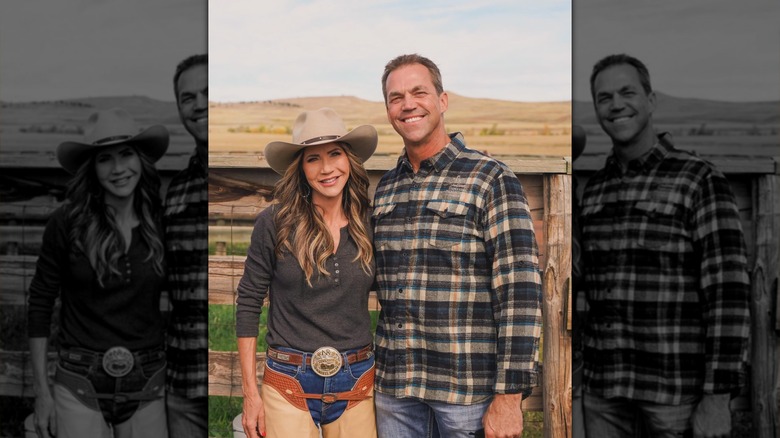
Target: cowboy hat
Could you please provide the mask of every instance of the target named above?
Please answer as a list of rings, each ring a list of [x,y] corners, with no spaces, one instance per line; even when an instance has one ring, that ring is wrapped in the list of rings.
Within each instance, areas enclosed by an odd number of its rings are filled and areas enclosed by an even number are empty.
[[[329,108],[322,108],[315,111],[305,111],[296,118],[292,132],[292,142],[273,141],[265,147],[264,153],[266,160],[271,168],[278,173],[283,175],[287,168],[293,161],[297,153],[306,147],[335,142],[341,142],[348,143],[351,147],[352,152],[364,162],[374,153],[377,145],[378,137],[376,129],[370,125],[361,125],[348,132],[342,119],[335,111]]]
[[[61,166],[70,173],[75,174],[79,167],[92,153],[105,147],[120,144],[131,144],[136,147],[155,162],[163,156],[168,148],[169,138],[168,130],[163,125],[154,125],[139,133],[139,129],[130,114],[120,107],[111,109],[98,111],[90,115],[85,128],[84,142],[76,142],[70,141],[61,143],[57,148],[56,154]]]

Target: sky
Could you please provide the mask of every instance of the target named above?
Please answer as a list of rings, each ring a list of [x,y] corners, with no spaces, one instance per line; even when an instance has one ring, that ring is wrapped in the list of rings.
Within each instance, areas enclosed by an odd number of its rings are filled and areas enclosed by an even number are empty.
[[[278,0],[271,2],[259,2],[255,0],[232,0],[223,2],[209,1],[210,100],[224,102],[263,100],[302,97],[349,95],[373,101],[382,101],[381,77],[385,64],[394,57],[407,53],[418,53],[433,60],[442,71],[444,89],[464,96],[521,101],[567,101],[571,99],[571,2],[567,0],[477,0]]]
[[[602,57],[615,53],[627,53],[640,59],[647,65],[654,89],[676,96],[732,101],[761,101],[780,100],[780,2],[776,0],[663,0],[641,1],[599,0],[575,0],[573,13],[574,59],[573,91],[575,100],[590,100],[589,77],[592,66]]]
[[[176,64],[185,57],[207,51],[207,0],[36,0],[32,1],[3,1],[0,7],[0,99],[6,101],[32,101],[127,95],[140,95],[166,101],[174,101],[172,79]]]

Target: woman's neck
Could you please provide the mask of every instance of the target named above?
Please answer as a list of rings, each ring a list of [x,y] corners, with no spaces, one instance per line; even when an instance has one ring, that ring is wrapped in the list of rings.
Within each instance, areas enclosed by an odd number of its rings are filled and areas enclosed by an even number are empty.
[[[125,198],[116,198],[107,196],[105,199],[106,205],[110,206],[114,215],[114,219],[121,230],[128,230],[134,227],[138,223],[138,219],[135,213],[133,201],[134,196],[130,196]]]
[[[335,227],[339,228],[344,226],[349,222],[342,207],[340,199],[332,198],[322,200],[318,200],[314,205],[319,211],[325,223],[330,227]]]

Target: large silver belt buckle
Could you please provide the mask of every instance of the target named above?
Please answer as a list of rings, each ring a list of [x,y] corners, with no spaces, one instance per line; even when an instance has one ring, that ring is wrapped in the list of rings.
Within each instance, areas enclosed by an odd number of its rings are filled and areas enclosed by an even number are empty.
[[[134,363],[134,356],[130,350],[121,346],[117,346],[111,348],[104,353],[102,364],[103,368],[107,374],[113,377],[121,377],[127,375],[132,370]]]
[[[336,374],[343,365],[343,360],[341,354],[334,348],[325,346],[318,349],[313,353],[311,360],[311,365],[314,372],[321,377],[330,377]]]

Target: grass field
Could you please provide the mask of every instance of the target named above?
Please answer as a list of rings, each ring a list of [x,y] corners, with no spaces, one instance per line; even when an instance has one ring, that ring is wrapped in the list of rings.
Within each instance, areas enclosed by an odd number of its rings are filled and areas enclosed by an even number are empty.
[[[463,97],[451,93],[449,109],[445,114],[445,121],[448,132],[459,131],[463,133],[469,146],[478,150],[488,151],[493,155],[570,156],[571,102],[517,102]],[[238,103],[211,103],[209,109],[209,120],[210,152],[261,152],[267,143],[277,140],[290,140],[292,125],[299,112],[326,107],[333,108],[343,117],[348,129],[365,124],[374,125],[379,135],[377,154],[398,155],[402,148],[402,141],[387,120],[383,103],[369,101],[347,96],[287,99],[283,101]]]

